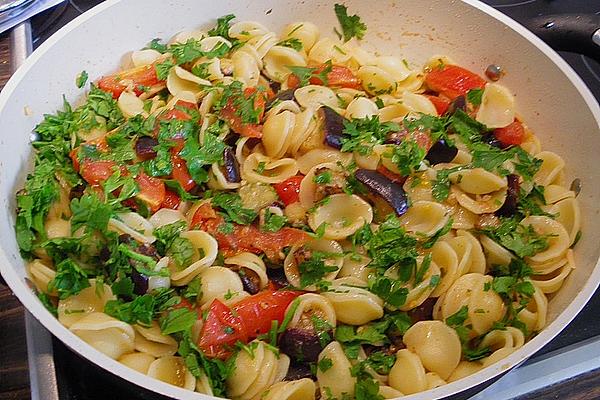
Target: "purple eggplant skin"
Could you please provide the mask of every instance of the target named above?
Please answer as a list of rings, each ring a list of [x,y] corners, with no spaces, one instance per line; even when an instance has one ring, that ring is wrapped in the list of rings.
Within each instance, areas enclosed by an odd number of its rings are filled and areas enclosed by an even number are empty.
[[[482,136],[482,141],[490,146],[502,149],[505,149],[510,146],[506,146],[501,142],[497,139],[493,133],[491,133]]]
[[[456,97],[450,104],[448,108],[445,113],[447,115],[452,115],[459,109],[463,111],[466,111],[467,107],[467,102],[465,96],[461,95],[461,96]]]
[[[131,277],[134,285],[133,292],[137,295],[143,295],[147,293],[148,287],[149,278],[146,276],[140,273],[134,268],[132,268],[132,272]]]
[[[266,106],[267,109],[271,108],[277,101],[282,101],[293,100],[294,98],[295,89],[289,89],[281,91],[277,91],[275,97],[268,102]]]
[[[392,182],[390,179],[375,171],[363,169],[358,169],[355,173],[356,179],[363,183],[372,194],[379,196],[385,200],[394,210],[399,217],[408,211],[409,205],[408,197],[400,184]]]
[[[223,153],[223,157],[224,163],[222,169],[224,175],[227,181],[231,183],[237,183],[241,182],[241,177],[239,164],[231,147],[226,147]]]
[[[269,281],[275,285],[277,289],[283,288],[289,286],[290,284],[288,281],[283,268],[277,267],[267,267],[267,274]]]
[[[344,118],[334,110],[328,107],[322,107],[320,111],[323,123],[323,129],[325,134],[324,139],[325,144],[338,150],[342,148],[343,142]]]
[[[507,195],[504,203],[501,208],[496,211],[495,214],[497,216],[507,217],[511,217],[517,212],[518,208],[518,200],[520,192],[520,187],[519,176],[514,174],[507,175],[507,181],[508,185],[507,190]]]
[[[303,329],[291,328],[282,333],[279,339],[279,349],[293,360],[301,362],[316,362],[319,354],[323,349],[316,333],[312,331]]]
[[[296,363],[291,363],[289,367],[288,371],[283,381],[293,381],[305,378],[316,380],[316,376],[312,372],[310,367],[308,363],[300,362]]]
[[[157,156],[157,152],[154,148],[159,144],[157,139],[147,136],[139,137],[135,143],[135,151],[138,158],[142,160],[147,160],[155,158]]]
[[[458,152],[457,147],[448,145],[448,144],[444,139],[440,139],[430,148],[425,158],[429,161],[431,165],[435,165],[441,163],[448,163],[452,161],[456,156]]]

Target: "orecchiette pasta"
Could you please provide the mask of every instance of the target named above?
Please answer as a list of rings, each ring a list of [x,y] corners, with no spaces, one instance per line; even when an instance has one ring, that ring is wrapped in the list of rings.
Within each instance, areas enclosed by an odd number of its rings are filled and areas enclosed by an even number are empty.
[[[46,116],[35,129],[35,168],[17,195],[16,234],[33,291],[66,328],[99,351],[148,376],[191,391],[233,400],[285,400],[394,398],[433,389],[480,371],[515,352],[547,324],[550,296],[559,291],[576,265],[576,246],[584,226],[578,199],[579,185],[567,189],[568,165],[558,154],[543,148],[543,139],[519,118],[512,90],[457,65],[447,56],[435,55],[421,68],[398,54],[384,54],[349,37],[332,38],[311,22],[291,22],[278,33],[255,21],[237,21],[232,14],[218,18],[216,26],[183,31],[164,43],[158,40],[127,55],[123,70],[96,79],[79,106],[65,105],[65,111]],[[347,6],[337,4],[336,15]]]

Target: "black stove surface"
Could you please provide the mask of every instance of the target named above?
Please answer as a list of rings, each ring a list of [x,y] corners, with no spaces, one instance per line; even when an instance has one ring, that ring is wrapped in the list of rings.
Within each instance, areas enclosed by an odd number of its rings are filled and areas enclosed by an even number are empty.
[[[162,398],[141,388],[131,385],[85,360],[69,350],[59,340],[53,339],[57,380],[61,400],[104,400],[108,394],[114,400],[130,400]],[[600,1],[584,0],[483,0],[488,4],[518,21],[523,21],[535,16],[562,13],[593,13],[600,14]],[[562,333],[530,359],[533,360],[541,355],[584,340],[600,335],[600,292],[597,292],[584,309]],[[32,25],[34,40],[34,47],[38,46],[66,23],[96,5],[103,2],[98,0],[70,0],[33,18]],[[579,54],[560,52],[561,56],[567,61],[586,83],[597,99],[600,99],[600,63]]]

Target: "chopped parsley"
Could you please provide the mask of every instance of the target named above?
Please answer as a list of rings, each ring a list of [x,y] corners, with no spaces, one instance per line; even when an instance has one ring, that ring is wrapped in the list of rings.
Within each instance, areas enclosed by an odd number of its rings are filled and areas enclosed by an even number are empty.
[[[374,145],[383,143],[388,133],[400,130],[400,126],[393,122],[387,122],[381,123],[378,115],[373,116],[360,119],[353,119],[352,121],[344,120],[344,126],[341,152],[348,152],[355,151],[362,155],[367,155],[371,154]]]
[[[65,260],[56,265],[56,275],[48,284],[48,292],[57,291],[59,299],[65,299],[80,292],[84,289],[90,286],[87,273],[71,259],[65,259]]]
[[[336,271],[337,267],[326,263],[333,255],[317,251],[313,251],[310,258],[298,264],[298,270],[300,274],[300,286],[303,288],[315,284],[324,278],[328,273]]]
[[[160,323],[161,332],[166,335],[186,331],[192,327],[198,318],[198,316],[196,312],[184,307],[184,308],[175,309],[169,312],[165,317],[161,318]]]
[[[311,80],[318,80],[324,85],[328,85],[328,75],[332,70],[332,61],[327,61],[324,67],[316,68],[311,67],[295,66],[287,66],[288,69],[298,78],[300,87],[305,86],[309,84]]]
[[[336,33],[346,42],[354,37],[358,39],[362,39],[367,30],[367,26],[363,23],[358,15],[353,15],[349,16],[347,12],[347,7],[342,4],[334,4],[334,10],[342,31],[341,34],[336,30]]]
[[[267,208],[264,215],[264,223],[261,227],[263,231],[268,232],[276,232],[283,228],[287,222],[287,218],[281,214],[281,216],[273,213]]]
[[[165,62],[155,64],[154,67],[156,71],[157,78],[160,80],[166,80],[168,76],[171,69],[175,66],[170,60],[163,61]]]
[[[238,194],[221,192],[215,195],[211,200],[212,205],[221,209],[226,220],[239,224],[246,225],[251,224],[258,215],[254,210],[250,209],[244,208],[240,197]]]
[[[88,79],[88,73],[84,70],[79,73],[76,79],[76,84],[77,88],[83,88],[83,87],[86,83]]]
[[[475,88],[477,89],[472,89],[467,92],[466,98],[468,102],[475,106],[479,106],[481,103],[484,90],[479,88]]]
[[[303,46],[302,42],[297,38],[288,38],[277,43],[276,45],[281,46],[288,47],[298,51],[302,50]]]
[[[421,163],[425,158],[426,152],[424,148],[419,145],[415,140],[404,140],[398,145],[391,145],[389,150],[384,153],[382,157],[390,158],[395,165],[402,176],[407,176],[419,169]]]

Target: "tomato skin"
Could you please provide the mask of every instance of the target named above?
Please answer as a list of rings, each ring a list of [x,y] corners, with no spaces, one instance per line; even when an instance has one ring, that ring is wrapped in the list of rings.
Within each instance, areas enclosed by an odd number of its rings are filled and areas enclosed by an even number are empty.
[[[91,185],[99,185],[105,181],[115,172],[116,164],[114,161],[102,160],[94,161],[88,160],[84,160],[80,167],[80,173],[84,180]]]
[[[186,162],[180,156],[176,154],[171,154],[172,168],[172,175],[173,179],[177,180],[181,186],[185,191],[189,191],[197,185],[189,173]]]
[[[331,65],[331,71],[327,73],[327,87],[336,87],[356,89],[361,89],[361,81],[350,69],[344,66],[336,65]],[[296,88],[299,86],[300,82],[299,78],[293,74],[288,75],[288,88]],[[309,83],[315,85],[324,85],[324,82],[319,78],[314,76],[309,79]],[[315,68],[314,74],[318,74],[328,67],[328,64],[323,64]]]
[[[379,165],[376,170],[378,172],[386,177],[395,183],[404,184],[407,178],[406,176],[402,176],[391,171],[382,165]]]
[[[134,179],[138,185],[140,190],[136,197],[138,199],[144,201],[153,213],[159,210],[166,197],[166,188],[164,182],[157,178],[149,176],[142,172]]]
[[[279,197],[283,201],[286,206],[294,203],[299,201],[300,184],[304,176],[302,175],[297,175],[292,177],[291,177],[284,181],[273,185],[273,186]]]
[[[181,202],[181,198],[178,195],[178,194],[173,191],[169,189],[166,189],[165,199],[164,200],[161,205],[161,208],[176,209],[178,208]]]
[[[516,120],[507,126],[502,128],[498,128],[494,130],[494,136],[505,146],[518,145],[522,144],[525,139],[526,134],[523,125],[518,121]]]
[[[203,352],[209,357],[220,358],[227,358],[231,353],[231,349],[238,340],[244,343],[248,342],[248,336],[244,325],[240,317],[234,315],[231,311],[231,309],[215,298],[211,304],[205,321],[202,327],[198,341],[198,345]]]
[[[243,299],[231,308],[240,318],[245,327],[249,338],[253,338],[259,335],[267,333],[271,328],[272,321],[276,320],[281,324],[285,315],[285,312],[290,303],[303,292],[286,290],[278,291],[266,290]]]
[[[437,112],[440,116],[444,114],[448,109],[450,104],[450,101],[444,98],[442,98],[438,96],[426,95],[427,98],[432,102],[435,107]]]
[[[247,137],[262,138],[262,125],[242,122],[241,117],[236,112],[236,107],[234,103],[234,99],[229,99],[227,103],[220,112],[221,117],[223,118],[234,131],[243,136]],[[259,111],[259,121],[262,120],[264,113],[266,102],[265,97],[263,93],[258,93],[254,98],[254,109]],[[258,91],[255,87],[245,88],[243,93],[245,98],[249,98]]]
[[[124,80],[133,82],[134,86],[134,93],[138,96],[145,92],[138,87],[143,86],[149,87],[157,84],[161,82],[157,77],[154,65],[146,65],[148,66],[139,67],[124,71],[117,74],[103,77],[98,82],[98,87],[102,90],[106,92],[112,93],[113,98],[117,99],[128,86],[120,82]]]
[[[233,224],[233,232],[229,234],[222,233],[219,228],[224,222],[223,218],[219,215],[217,215],[210,205],[206,203],[199,207],[192,217],[191,226],[193,228],[201,229],[210,234],[217,240],[220,250],[226,255],[234,255],[240,252],[246,251],[254,253],[264,253],[269,259],[276,260],[280,258],[280,253],[284,247],[303,244],[307,242],[309,238],[306,232],[299,229],[286,227],[276,232],[263,232],[256,227],[251,225],[243,225]]]
[[[447,65],[441,68],[435,68],[426,75],[425,82],[430,89],[447,97],[453,99],[461,95],[466,95],[469,90],[476,89],[480,89],[484,88],[486,81],[475,73],[461,67],[454,65]]]
[[[178,100],[175,105],[179,108],[173,108],[169,110],[163,114],[158,118],[161,120],[169,120],[173,119],[185,121],[192,119],[192,116],[184,110],[180,108],[185,108],[191,111],[197,110],[196,104],[182,100]]]

